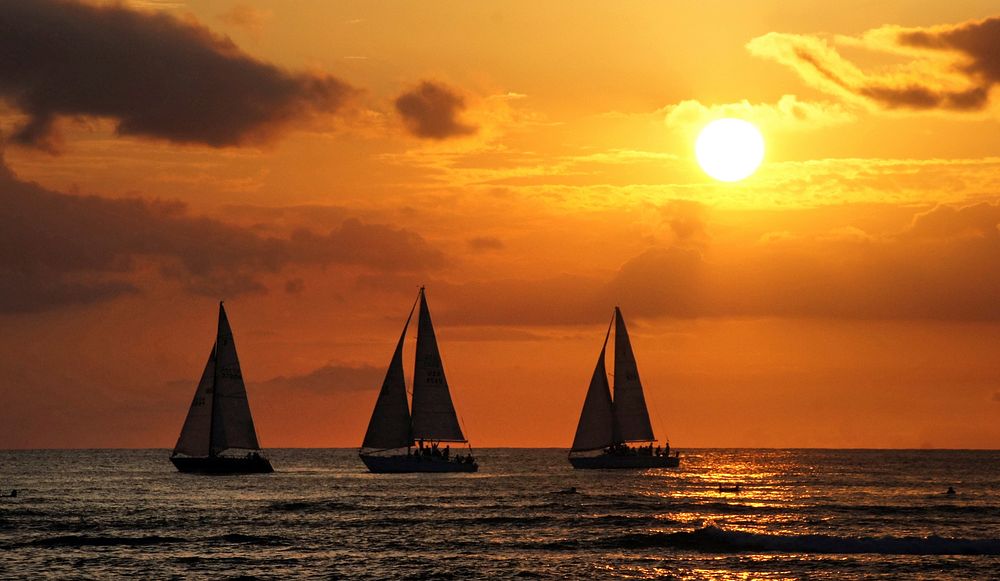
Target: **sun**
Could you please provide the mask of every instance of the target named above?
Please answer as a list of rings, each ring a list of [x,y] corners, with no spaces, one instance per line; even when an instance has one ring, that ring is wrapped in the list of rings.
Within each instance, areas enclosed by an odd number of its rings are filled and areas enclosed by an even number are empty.
[[[710,122],[700,133],[695,144],[695,154],[701,168],[712,178],[726,182],[733,182],[741,180],[753,174],[762,162],[764,155],[764,140],[759,130],[751,123],[742,119],[724,118]]]

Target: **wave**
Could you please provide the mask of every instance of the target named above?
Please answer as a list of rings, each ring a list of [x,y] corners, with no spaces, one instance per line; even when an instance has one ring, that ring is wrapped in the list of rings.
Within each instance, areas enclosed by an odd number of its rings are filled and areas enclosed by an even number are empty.
[[[126,546],[133,547],[190,542],[192,539],[180,537],[153,535],[145,536],[81,535],[60,535],[56,536],[39,538],[12,545],[16,547],[41,547],[50,548],[65,547]],[[237,533],[231,533],[207,538],[203,540],[219,542],[262,545],[281,545],[287,542],[281,537],[252,535]]]
[[[260,545],[281,545],[286,544],[286,540],[282,537],[262,535],[252,535],[237,533],[231,533],[223,535],[211,537],[207,540],[214,541],[222,541],[231,543],[255,544]]]
[[[351,511],[360,509],[357,505],[338,501],[326,500],[313,502],[305,501],[287,501],[271,503],[268,507],[269,510],[277,512],[292,512],[317,513],[331,511]]]
[[[136,537],[99,536],[85,535],[62,535],[60,536],[41,538],[19,544],[18,546],[49,547],[73,547],[96,546],[143,546],[187,542],[186,538],[152,535],[148,536]]]
[[[922,537],[909,536],[905,537],[841,537],[821,534],[793,535],[767,534],[739,531],[725,530],[711,525],[696,530],[671,533],[660,532],[629,534],[602,542],[610,548],[653,548],[666,547],[704,552],[726,553],[757,552],[844,554],[858,554],[865,553],[895,555],[1000,555],[1000,539],[965,539],[934,536]]]

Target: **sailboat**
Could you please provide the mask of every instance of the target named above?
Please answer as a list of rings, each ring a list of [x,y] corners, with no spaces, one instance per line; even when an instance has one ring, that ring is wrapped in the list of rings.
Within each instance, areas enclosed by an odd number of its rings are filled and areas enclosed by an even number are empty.
[[[670,456],[669,442],[665,447],[652,447],[656,441],[652,428],[634,354],[620,309],[616,305],[584,403],[569,458],[570,463],[577,469],[631,469],[677,467],[680,461],[678,452]],[[615,330],[614,357],[614,399],[607,378],[605,356],[612,325]],[[629,446],[634,443],[647,443],[641,446]]]
[[[374,473],[451,472],[476,472],[479,468],[469,448],[467,454],[451,454],[450,443],[468,444],[460,426],[447,383],[423,287],[421,287],[401,333],[381,387],[359,455],[369,470]],[[414,309],[418,309],[418,324],[412,394],[412,409],[408,403],[403,361],[403,346]]]
[[[217,336],[170,460],[180,472],[222,474],[245,473],[271,473],[273,469],[268,459],[263,456],[257,438],[231,328],[222,302],[220,302]]]

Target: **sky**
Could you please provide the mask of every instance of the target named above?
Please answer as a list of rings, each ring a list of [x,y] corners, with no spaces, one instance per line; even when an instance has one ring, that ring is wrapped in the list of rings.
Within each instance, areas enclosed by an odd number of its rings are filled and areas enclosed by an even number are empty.
[[[0,9],[0,448],[173,447],[214,338],[218,300],[225,300],[263,447],[358,447],[396,341],[420,285],[424,285],[457,409],[473,446],[569,447],[613,306],[626,317],[657,436],[675,447],[1000,448],[1000,90],[1000,14],[991,1],[680,1],[278,2],[235,0],[96,2],[33,0]],[[724,116],[748,120],[759,128],[767,145],[763,164],[749,179],[725,184],[708,177],[694,160],[694,140],[707,122]]]

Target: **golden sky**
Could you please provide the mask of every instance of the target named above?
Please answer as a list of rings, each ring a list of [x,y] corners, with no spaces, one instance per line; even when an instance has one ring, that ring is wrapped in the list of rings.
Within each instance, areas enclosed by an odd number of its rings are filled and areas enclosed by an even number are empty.
[[[359,446],[386,366],[419,284],[426,285],[445,365],[467,436],[474,446],[569,446],[611,310],[619,304],[629,325],[657,435],[678,447],[999,447],[1000,435],[1000,97],[1000,14],[990,1],[806,2],[365,2],[139,1],[118,3],[39,0],[0,7],[0,326],[0,447],[171,447],[214,339],[218,299],[225,299],[263,446]],[[720,117],[745,118],[760,127],[768,150],[759,171],[742,182],[714,182],[694,162],[694,139],[707,122]]]

